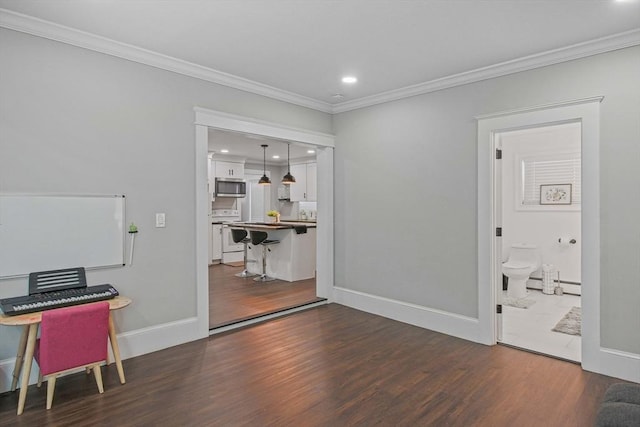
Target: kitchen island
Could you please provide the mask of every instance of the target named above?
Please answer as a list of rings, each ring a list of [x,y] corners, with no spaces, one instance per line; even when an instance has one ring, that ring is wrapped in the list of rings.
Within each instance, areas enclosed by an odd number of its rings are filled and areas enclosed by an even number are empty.
[[[269,240],[280,240],[278,244],[269,245],[270,251],[267,255],[267,275],[280,280],[291,282],[314,278],[316,271],[316,224],[311,222],[304,222],[282,221],[277,223],[253,222],[239,222],[227,223],[228,227],[241,229],[267,232]],[[262,273],[262,258],[263,250],[262,245],[249,245],[248,259],[256,262],[248,262],[247,268],[249,272],[257,274]]]

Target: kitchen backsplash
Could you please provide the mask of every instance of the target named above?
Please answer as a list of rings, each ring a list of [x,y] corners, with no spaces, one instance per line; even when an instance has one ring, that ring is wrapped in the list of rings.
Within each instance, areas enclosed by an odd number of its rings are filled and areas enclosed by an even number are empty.
[[[317,217],[317,202],[279,202],[279,211],[281,215],[281,219],[290,220],[315,220]]]

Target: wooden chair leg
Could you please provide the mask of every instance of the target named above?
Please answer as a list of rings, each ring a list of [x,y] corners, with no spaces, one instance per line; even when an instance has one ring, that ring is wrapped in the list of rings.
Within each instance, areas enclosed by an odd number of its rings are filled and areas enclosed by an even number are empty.
[[[41,372],[40,372],[38,376],[37,387],[40,388],[42,384],[42,380],[43,378]]]
[[[97,365],[93,367],[94,374],[100,395],[104,392],[102,377],[101,370],[101,365]]]
[[[46,410],[51,409],[54,395],[55,386],[56,380],[56,376],[52,376],[47,379],[47,395]]]

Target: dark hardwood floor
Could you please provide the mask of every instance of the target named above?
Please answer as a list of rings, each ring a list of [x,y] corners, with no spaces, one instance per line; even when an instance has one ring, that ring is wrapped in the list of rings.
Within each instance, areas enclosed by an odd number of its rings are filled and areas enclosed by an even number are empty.
[[[58,379],[52,410],[45,410],[46,387],[30,386],[24,414],[16,416],[17,393],[0,394],[0,426],[225,426],[510,426],[592,426],[598,405],[607,386],[619,380],[581,370],[579,365],[502,346],[484,346],[337,305],[329,304],[227,333],[123,361],[128,383],[120,386],[114,365],[104,368],[105,393],[98,394],[93,376],[80,373]]]
[[[262,283],[256,282],[251,278],[239,278],[234,275],[242,271],[242,267],[237,267],[221,264],[209,266],[209,310],[210,316],[209,327],[214,328],[272,313],[309,303],[323,300],[316,297],[316,280],[312,279],[290,282],[278,280]]]

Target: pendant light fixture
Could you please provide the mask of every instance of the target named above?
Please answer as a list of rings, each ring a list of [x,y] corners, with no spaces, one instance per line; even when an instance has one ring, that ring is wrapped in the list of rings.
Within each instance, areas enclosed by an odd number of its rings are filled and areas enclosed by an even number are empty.
[[[270,185],[271,183],[270,179],[266,175],[266,148],[269,146],[266,144],[262,144],[261,146],[263,149],[263,175],[260,179],[258,183],[258,184],[263,185]]]
[[[296,182],[296,181],[294,177],[290,172],[290,145],[288,142],[287,147],[287,167],[288,167],[286,175],[285,175],[282,180],[282,184],[289,185]]]

